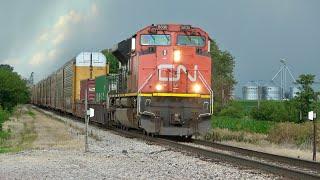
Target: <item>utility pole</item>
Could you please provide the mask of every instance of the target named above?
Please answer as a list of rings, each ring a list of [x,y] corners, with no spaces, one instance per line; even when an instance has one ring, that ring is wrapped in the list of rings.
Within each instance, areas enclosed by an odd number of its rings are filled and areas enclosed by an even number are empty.
[[[313,121],[313,161],[316,161],[316,143],[317,139],[316,136],[317,138],[316,129],[316,124],[317,116]]]
[[[85,152],[88,152],[88,124],[89,120],[88,115],[88,96],[87,98],[88,94],[87,89],[86,87],[85,94],[85,132],[86,130],[85,134],[86,132],[85,137]]]
[[[318,109],[318,93],[316,93],[316,97],[315,97],[316,99],[315,100],[316,104],[315,113],[316,111],[314,119],[313,120],[313,161],[316,161],[316,149],[317,133],[317,128],[316,124]]]
[[[260,109],[261,93],[262,89],[260,83],[258,85],[258,109]]]

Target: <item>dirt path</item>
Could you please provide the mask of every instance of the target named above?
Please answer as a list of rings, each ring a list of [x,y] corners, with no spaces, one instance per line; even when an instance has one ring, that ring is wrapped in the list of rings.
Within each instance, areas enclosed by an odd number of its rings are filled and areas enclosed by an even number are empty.
[[[10,121],[5,122],[4,129],[10,129],[11,133],[11,137],[5,145],[9,147],[11,152],[15,152],[23,150],[27,150],[38,149],[42,150],[49,149],[81,150],[84,146],[83,139],[79,132],[67,124],[61,121],[52,118],[40,112],[35,110],[29,106],[22,106],[21,109],[21,115],[17,116],[13,116]]]
[[[68,149],[79,150],[84,147],[82,139],[79,133],[72,128],[66,124],[60,121],[51,118],[37,111],[33,110],[35,114],[35,131],[37,135],[37,137],[33,143],[32,147],[35,149]]]

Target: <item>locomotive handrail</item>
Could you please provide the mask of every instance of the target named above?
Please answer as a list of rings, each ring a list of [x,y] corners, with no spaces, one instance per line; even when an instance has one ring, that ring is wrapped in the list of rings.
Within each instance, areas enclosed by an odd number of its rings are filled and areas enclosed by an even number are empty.
[[[138,90],[137,97],[137,115],[141,114],[140,113],[140,108],[141,108],[140,106],[141,98],[140,94],[142,90],[148,82],[152,77],[157,70],[153,71],[155,72],[152,72],[146,80]]]
[[[204,85],[205,85],[207,89],[210,93],[210,101],[211,105],[210,109],[210,113],[213,114],[213,91],[204,78],[201,72],[199,71],[198,70],[200,79]]]
[[[200,79],[209,91],[210,93],[210,102],[211,106],[210,109],[210,113],[213,114],[213,91],[210,86],[209,86],[201,73],[202,72],[199,72],[200,76],[199,75]]]

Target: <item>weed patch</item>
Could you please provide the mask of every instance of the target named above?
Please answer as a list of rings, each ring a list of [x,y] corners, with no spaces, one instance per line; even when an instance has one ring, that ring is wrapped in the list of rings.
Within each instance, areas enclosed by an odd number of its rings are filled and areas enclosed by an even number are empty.
[[[270,130],[270,129],[274,127],[275,123],[274,122],[264,121],[259,121],[248,118],[247,117],[243,118],[220,117],[213,117],[212,120],[212,127],[214,128],[227,129],[233,131],[241,131],[255,133],[267,134]]]
[[[13,130],[8,129],[10,130],[0,132],[0,153],[13,152],[17,152],[22,150],[27,149],[32,147],[32,144],[37,137],[35,130],[34,119],[30,120],[19,123],[21,122],[16,122],[16,124],[18,123],[23,128],[15,128],[16,126],[13,127]]]
[[[28,113],[27,114],[33,118],[35,118],[35,113],[30,110],[26,112]]]
[[[213,132],[207,134],[206,139],[209,139],[215,141],[231,141],[244,142],[256,144],[262,141],[266,140],[267,136],[268,135],[256,133],[252,133],[241,131],[231,131],[227,129],[224,129],[216,128],[211,131]]]
[[[279,123],[272,129],[268,135],[268,140],[271,142],[278,144],[293,144],[301,148],[309,148],[312,146],[313,138],[313,126],[312,122],[307,122],[298,124],[292,123],[286,122],[288,123]],[[318,140],[320,136],[320,132],[318,130],[317,138],[318,136]],[[319,129],[320,123],[317,124],[318,128]],[[320,144],[318,142],[318,148],[320,148]]]

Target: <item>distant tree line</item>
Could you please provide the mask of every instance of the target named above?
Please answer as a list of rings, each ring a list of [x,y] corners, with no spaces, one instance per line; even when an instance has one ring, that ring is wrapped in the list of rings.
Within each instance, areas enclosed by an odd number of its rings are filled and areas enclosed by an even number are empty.
[[[15,69],[9,65],[4,64],[0,64],[0,107],[1,109],[5,109],[9,111],[13,111],[12,110],[16,105],[22,103],[20,104],[26,103],[29,101],[29,97],[30,93],[27,84],[26,80],[25,80],[17,73],[13,71]]]

